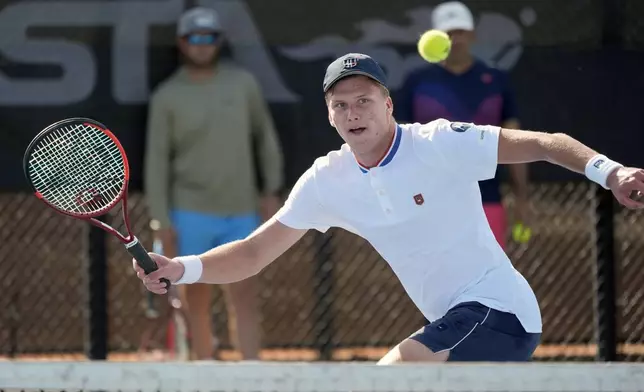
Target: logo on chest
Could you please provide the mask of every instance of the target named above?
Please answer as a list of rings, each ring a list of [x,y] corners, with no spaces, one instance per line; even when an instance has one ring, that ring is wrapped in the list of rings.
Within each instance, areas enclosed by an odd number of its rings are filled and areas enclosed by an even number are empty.
[[[414,195],[414,200],[417,205],[421,205],[424,204],[424,200],[423,195],[419,193],[419,194]]]

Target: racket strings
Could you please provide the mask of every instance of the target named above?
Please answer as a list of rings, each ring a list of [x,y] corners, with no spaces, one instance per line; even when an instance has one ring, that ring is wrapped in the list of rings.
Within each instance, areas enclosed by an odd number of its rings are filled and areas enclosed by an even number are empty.
[[[71,154],[70,147],[75,147],[62,137],[60,129],[47,136],[42,145],[41,150],[35,152],[34,157],[41,151],[43,156],[50,160],[51,165],[46,165],[47,174],[54,174],[50,168],[63,169],[68,171],[68,177],[54,177],[59,182],[55,185],[67,185],[62,182],[73,178],[77,178],[82,175],[81,168],[88,172],[92,175],[96,175],[96,168],[78,159],[78,155]],[[65,152],[66,162],[61,162],[60,160],[55,161],[51,158],[56,155],[59,160],[60,155]],[[61,151],[61,145],[65,144],[65,151]],[[46,180],[50,180],[53,177],[49,176]],[[79,146],[75,148],[86,147],[84,146]],[[35,158],[43,158],[38,156]]]
[[[53,168],[57,167],[64,170],[66,175],[53,177],[57,180],[58,191],[62,191],[67,200],[72,196],[69,192],[80,185],[93,185],[101,179],[101,169],[115,169],[114,165],[105,165],[105,157],[100,156],[110,152],[110,148],[105,148],[105,141],[111,143],[111,139],[99,131],[86,126],[84,131],[88,130],[96,136],[104,136],[101,138],[77,137],[70,141],[71,132],[64,133],[70,129],[57,130],[48,136],[43,145],[43,158],[50,160],[45,168]],[[119,157],[118,148],[112,148],[112,160]],[[117,172],[102,173],[109,179],[118,176]],[[100,149],[93,145],[97,141],[102,142],[104,148]],[[97,158],[93,162],[89,159],[93,154]],[[81,126],[77,126],[72,130],[80,130]],[[33,154],[36,158],[40,158],[37,154]],[[54,174],[51,169],[48,174]],[[51,159],[56,156],[56,161]],[[51,180],[51,176],[46,179]]]
[[[34,186],[44,199],[58,208],[76,214],[94,214],[111,205],[118,199],[125,185],[125,163],[121,151],[116,143],[100,129],[85,124],[74,124],[54,130],[44,137],[34,149],[29,160],[29,172]]]
[[[80,145],[71,144],[62,137],[60,130],[57,130],[46,138],[41,150],[46,158],[50,160],[51,165],[45,165],[47,169],[52,168],[63,169],[67,171],[67,176],[63,177],[59,176],[55,177],[58,183],[55,185],[69,185],[70,179],[76,179],[73,183],[77,183],[79,178],[90,176],[95,178],[100,174],[97,169],[97,165],[92,164],[85,159],[81,161],[79,153],[73,154],[73,148],[74,148],[86,150],[87,145],[87,141],[82,139],[78,140]],[[64,152],[66,161],[60,161],[60,155]],[[60,145],[64,143],[66,151],[61,151]],[[57,156],[58,160],[54,162],[52,159],[53,156]],[[52,170],[48,170],[48,174],[53,174]],[[51,180],[51,176],[46,179]],[[71,152],[69,147],[71,145]],[[36,157],[37,151],[34,155]]]
[[[111,189],[104,189],[104,186],[98,186],[100,173],[95,165],[88,165],[79,159],[77,154],[70,153],[67,159],[66,165],[61,166],[59,170],[64,170],[65,175],[60,175],[59,172],[53,173],[50,169],[48,178],[40,184],[41,192],[46,199],[56,202],[61,207],[76,213],[89,212],[95,209],[102,207],[101,198],[104,202],[106,197],[112,200],[117,192]],[[53,178],[56,182],[51,185],[45,181]],[[79,168],[84,168],[85,172],[80,171]]]
[[[45,197],[52,199],[71,200],[73,195],[72,191],[78,191],[78,186],[85,182],[90,178],[95,178],[99,174],[95,165],[89,165],[80,158],[78,152],[69,151],[68,147],[63,148],[68,151],[64,151],[58,146],[63,144],[72,145],[67,143],[64,139],[57,139],[56,137],[60,138],[60,131],[48,136],[45,142],[49,144],[43,144],[43,160],[45,156],[50,159],[57,154],[57,161],[55,167],[52,160],[50,165],[44,166],[47,168],[56,168],[57,170],[45,170],[48,175],[42,182],[37,185],[45,185],[42,192]],[[54,178],[53,187],[46,184]],[[75,148],[84,149],[83,142]],[[65,161],[59,160],[64,152]],[[64,171],[64,176],[59,174],[60,171]],[[52,191],[57,191],[58,195],[54,195]],[[85,173],[79,170],[84,167]],[[57,145],[51,142],[57,140]],[[75,197],[78,199],[78,192]],[[87,188],[88,191],[93,188]]]

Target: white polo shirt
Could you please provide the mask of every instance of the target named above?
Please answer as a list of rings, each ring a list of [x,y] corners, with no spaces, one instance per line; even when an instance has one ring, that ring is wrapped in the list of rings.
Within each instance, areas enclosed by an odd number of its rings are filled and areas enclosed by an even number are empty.
[[[348,145],[319,158],[299,179],[276,217],[281,223],[296,229],[315,229],[323,233],[331,227],[339,227],[365,238],[389,264],[413,302],[428,320],[433,321],[441,317],[452,307],[461,302],[476,301],[498,310],[514,313],[528,332],[541,332],[541,315],[535,295],[526,280],[513,266],[493,235],[483,210],[478,181],[493,178],[497,167],[497,153],[500,128],[452,122],[441,119],[425,124],[399,124],[388,152],[376,167],[368,169],[359,165]]]

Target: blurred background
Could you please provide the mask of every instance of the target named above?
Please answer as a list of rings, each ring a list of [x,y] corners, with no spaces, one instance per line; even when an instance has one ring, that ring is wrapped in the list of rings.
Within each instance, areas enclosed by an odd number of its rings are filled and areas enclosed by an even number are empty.
[[[149,250],[154,244],[143,178],[151,93],[178,67],[177,20],[184,11],[197,5],[212,8],[218,13],[233,62],[254,76],[268,105],[281,148],[283,164],[282,198],[315,158],[343,143],[329,124],[321,88],[325,67],[336,57],[354,51],[370,54],[386,68],[394,97],[408,75],[425,65],[416,52],[416,38],[431,26],[431,11],[438,1],[416,0],[349,2],[344,0],[308,1],[282,0],[144,0],[22,1],[0,0],[0,289],[0,358],[117,359],[166,358],[169,308],[165,297],[153,298],[160,315],[153,319],[146,316],[147,297],[130,266],[130,258],[119,242],[84,223],[56,214],[30,194],[22,171],[22,156],[29,142],[46,125],[67,117],[91,117],[107,125],[123,143],[132,167],[129,208],[134,231]],[[466,0],[476,19],[477,39],[472,50],[483,61],[510,74],[522,128],[567,133],[625,165],[644,166],[644,111],[642,107],[644,92],[644,2],[637,0]],[[530,164],[529,200],[532,206],[531,239],[517,244],[507,231],[507,251],[516,268],[529,280],[540,302],[544,324],[543,340],[535,359],[577,361],[611,360],[644,361],[644,221],[641,213],[620,209],[609,195],[580,176],[548,164]],[[262,358],[290,360],[373,360],[424,324],[424,319],[407,297],[390,268],[364,240],[336,228],[323,235],[313,231],[259,276],[258,287]],[[230,316],[222,289],[214,287],[208,316],[219,344],[218,359],[237,359],[241,357],[231,335]],[[503,177],[502,198],[511,222],[514,200],[507,177]]]

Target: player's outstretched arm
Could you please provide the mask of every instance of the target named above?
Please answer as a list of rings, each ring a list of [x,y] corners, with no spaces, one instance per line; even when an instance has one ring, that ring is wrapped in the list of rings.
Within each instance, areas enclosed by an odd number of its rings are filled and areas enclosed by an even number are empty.
[[[644,170],[637,168],[625,167],[592,149],[570,136],[560,133],[551,134],[539,132],[504,129],[499,134],[498,162],[502,164],[508,164],[528,162],[545,161],[561,166],[575,172],[584,174],[590,179],[604,187],[611,190],[619,202],[627,208],[644,208],[644,203],[631,199],[634,194],[644,194]]]
[[[243,280],[257,274],[284,253],[303,237],[308,230],[295,229],[283,224],[273,217],[261,226],[246,239],[230,243],[213,249],[199,256],[203,264],[203,272],[198,282],[203,283],[225,284]]]
[[[133,261],[133,267],[148,290],[158,294],[164,294],[166,289],[160,279],[165,278],[174,284],[204,283],[219,284],[225,284],[240,281],[255,275],[284,253],[300,239],[308,230],[293,229],[281,223],[275,218],[271,218],[245,239],[232,242],[215,248],[199,255],[169,259],[163,256],[155,254],[150,254],[157,264],[159,269],[147,275]]]
[[[539,161],[547,161],[564,167],[578,173],[584,173],[586,162],[599,153],[566,134],[556,133],[552,134],[546,133],[502,128],[499,136],[498,163],[503,164],[523,163]]]

